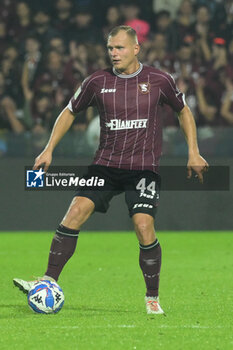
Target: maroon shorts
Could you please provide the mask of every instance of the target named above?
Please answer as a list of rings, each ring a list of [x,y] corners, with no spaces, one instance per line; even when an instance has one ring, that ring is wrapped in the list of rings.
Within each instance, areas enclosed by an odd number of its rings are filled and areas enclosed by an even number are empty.
[[[108,210],[110,201],[114,196],[124,192],[125,194],[125,200],[128,207],[130,217],[137,213],[145,213],[155,217],[158,204],[161,182],[160,175],[148,170],[128,170],[96,165],[92,165],[88,167],[88,172],[83,176],[86,180],[95,178],[95,183],[99,183],[99,179],[105,185],[101,186],[79,186],[74,196],[79,196],[86,197],[93,201],[95,205],[95,211],[104,213]]]

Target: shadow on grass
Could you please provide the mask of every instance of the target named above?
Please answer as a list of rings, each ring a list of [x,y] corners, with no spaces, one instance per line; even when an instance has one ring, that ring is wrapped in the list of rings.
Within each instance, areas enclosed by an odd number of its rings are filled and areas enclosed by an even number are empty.
[[[105,308],[101,307],[93,307],[81,306],[77,307],[69,306],[64,306],[63,312],[66,311],[75,311],[80,312],[84,314],[90,314],[90,316],[92,316],[91,313],[106,314],[117,314],[134,313],[138,313],[138,311],[114,309]]]
[[[29,314],[29,315],[31,314],[28,306],[26,305],[5,304],[0,304],[1,313],[0,318],[1,319],[21,318],[23,313],[23,315]],[[5,309],[5,313],[4,315],[4,311]]]
[[[97,316],[97,317],[105,315],[113,315],[111,316],[117,315],[136,314],[140,314],[140,312],[133,310],[112,309],[100,307],[95,307],[77,306],[77,307],[66,305],[58,314],[59,315],[66,317],[70,315],[76,313],[81,317],[89,318],[90,317]],[[29,308],[27,304],[25,305],[4,304],[0,304],[0,308],[2,312],[1,311],[0,319],[16,319],[24,317],[30,317],[36,315],[45,316],[45,315],[34,312]],[[46,316],[52,316],[58,315],[56,314],[51,314]],[[5,308],[5,313],[4,311]]]
[[[6,308],[13,309],[17,311],[22,311],[28,309],[28,306],[27,305],[23,305],[7,304],[0,304],[0,309]]]

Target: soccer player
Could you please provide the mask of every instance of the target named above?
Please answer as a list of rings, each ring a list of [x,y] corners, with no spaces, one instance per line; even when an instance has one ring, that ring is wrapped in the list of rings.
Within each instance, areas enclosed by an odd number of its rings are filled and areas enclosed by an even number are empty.
[[[203,173],[208,167],[208,163],[200,156],[198,148],[195,123],[191,111],[185,102],[184,95],[178,90],[171,75],[154,68],[146,66],[139,62],[137,56],[140,49],[135,31],[130,26],[118,26],[113,29],[108,36],[107,47],[110,59],[112,63],[112,68],[97,71],[86,79],[71,99],[68,105],[57,118],[48,143],[44,150],[35,160],[34,169],[38,169],[43,166],[46,172],[51,163],[53,150],[58,143],[71,126],[77,113],[89,106],[96,106],[99,110],[101,131],[99,147],[95,155],[93,162],[88,171],[88,176],[96,176],[105,180],[104,191],[85,189],[76,193],[65,216],[58,227],[52,242],[47,269],[43,278],[57,281],[64,266],[74,253],[81,226],[90,216],[95,211],[106,213],[113,196],[124,190],[129,213],[132,219],[140,247],[139,262],[146,285],[146,293],[145,300],[147,314],[164,314],[159,302],[159,284],[161,261],[161,248],[154,229],[154,220],[159,197],[160,177],[158,173],[159,158],[161,154],[162,138],[162,115],[158,113],[158,105],[169,104],[178,115],[181,127],[184,132],[187,141],[189,152],[188,165],[188,179],[195,172],[201,182],[203,182]],[[21,279],[14,279],[14,284],[26,294],[35,281],[25,281]]]

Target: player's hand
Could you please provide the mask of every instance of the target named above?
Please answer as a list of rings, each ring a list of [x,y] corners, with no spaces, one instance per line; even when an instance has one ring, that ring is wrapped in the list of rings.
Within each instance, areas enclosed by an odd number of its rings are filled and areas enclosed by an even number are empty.
[[[190,179],[192,175],[192,170],[197,174],[194,176],[198,177],[199,181],[199,182],[203,184],[203,173],[207,171],[208,171],[209,165],[203,157],[198,154],[196,155],[190,156],[188,161],[187,168],[187,178]]]
[[[46,173],[52,161],[52,152],[48,150],[44,150],[35,160],[34,167],[33,165],[33,170],[37,170],[42,167]]]

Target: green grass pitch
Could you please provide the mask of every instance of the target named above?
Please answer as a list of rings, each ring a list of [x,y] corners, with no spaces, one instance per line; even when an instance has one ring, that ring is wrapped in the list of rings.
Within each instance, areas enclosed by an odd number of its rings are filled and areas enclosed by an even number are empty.
[[[138,263],[138,244],[133,232],[81,233],[76,252],[65,268],[59,281],[65,295],[65,305],[58,315],[42,315],[33,313],[27,305],[26,296],[13,287],[12,278],[17,277],[28,279],[42,275],[46,267],[48,251],[52,237],[51,233],[15,233],[0,233],[0,264],[1,268],[0,279],[1,284],[0,317],[0,349],[32,349],[123,350],[155,350],[159,349],[174,350],[224,350],[233,349],[232,307],[233,280],[232,276],[233,266],[233,235],[229,232],[213,232],[193,233],[163,232],[157,233],[163,250],[160,290],[160,302],[167,315],[148,316],[145,312],[144,300],[145,288],[143,278]]]

